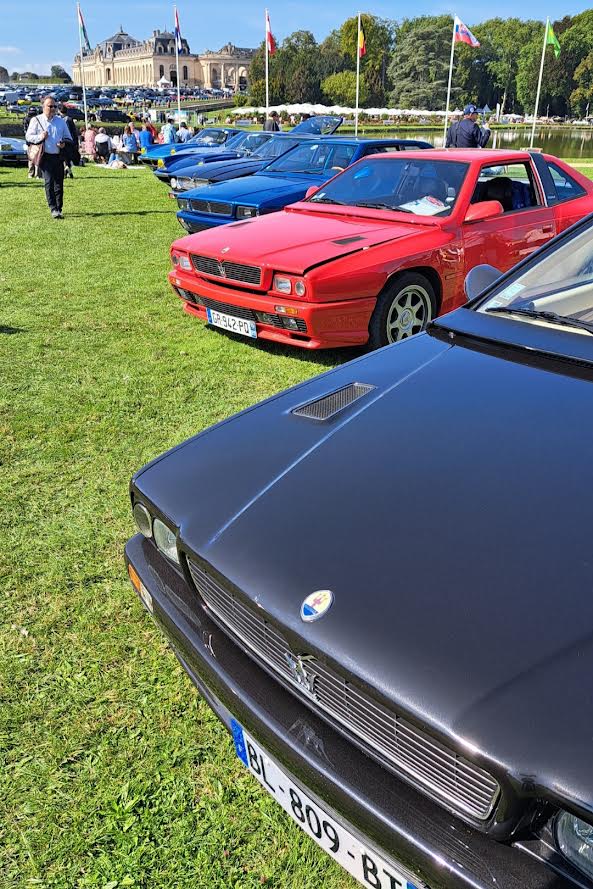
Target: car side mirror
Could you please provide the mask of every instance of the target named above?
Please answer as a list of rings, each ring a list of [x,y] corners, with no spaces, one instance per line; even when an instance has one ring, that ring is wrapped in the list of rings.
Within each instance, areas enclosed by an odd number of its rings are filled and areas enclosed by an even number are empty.
[[[468,301],[472,300],[483,292],[501,276],[502,272],[491,265],[485,264],[480,264],[471,269],[467,275],[464,282],[464,290]]]
[[[316,186],[312,186],[307,189],[307,190],[305,194],[305,200],[309,198],[316,193],[319,189],[320,188]]]
[[[502,204],[496,200],[489,200],[470,205],[467,211],[464,222],[469,224],[488,219],[501,215],[504,211]]]

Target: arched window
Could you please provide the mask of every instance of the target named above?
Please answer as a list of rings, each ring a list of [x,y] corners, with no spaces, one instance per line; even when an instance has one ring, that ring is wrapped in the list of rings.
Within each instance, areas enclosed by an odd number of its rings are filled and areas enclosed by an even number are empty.
[[[161,65],[159,67],[159,76],[161,79],[164,75],[164,67],[165,66]]]
[[[188,67],[184,65],[183,67],[182,74],[182,79],[185,81],[189,80],[188,79]]]
[[[162,55],[163,51],[162,45],[159,44],[157,48],[157,52]]]

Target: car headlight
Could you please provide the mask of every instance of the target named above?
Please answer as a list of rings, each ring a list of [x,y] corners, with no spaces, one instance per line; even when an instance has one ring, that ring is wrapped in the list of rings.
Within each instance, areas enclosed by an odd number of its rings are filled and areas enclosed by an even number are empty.
[[[179,267],[184,270],[191,271],[192,269],[192,265],[189,257],[185,254],[173,252],[171,256],[172,262],[175,267]]]
[[[166,557],[178,564],[179,562],[175,532],[159,519],[155,518],[153,524],[153,530],[154,540],[157,547]]]
[[[555,826],[556,840],[558,847],[564,856],[576,867],[593,880],[593,826],[567,812],[561,812],[557,817]]]
[[[291,294],[292,290],[291,279],[277,275],[274,275],[273,282],[273,289],[281,293],[287,294]]]
[[[201,186],[208,185],[210,184],[210,180],[203,178],[194,178],[190,181],[192,182],[192,187],[197,187]]]
[[[175,188],[177,187],[178,181],[176,177],[171,177],[170,181],[171,187]]]
[[[186,210],[190,209],[190,203],[188,199],[178,199],[177,201],[179,209],[182,210]]]
[[[137,528],[145,537],[149,538],[153,535],[152,517],[148,509],[141,502],[137,501],[133,508],[133,515]]]
[[[256,207],[242,206],[238,206],[236,213],[238,219],[243,219],[250,218],[254,217],[258,215],[258,211]]]

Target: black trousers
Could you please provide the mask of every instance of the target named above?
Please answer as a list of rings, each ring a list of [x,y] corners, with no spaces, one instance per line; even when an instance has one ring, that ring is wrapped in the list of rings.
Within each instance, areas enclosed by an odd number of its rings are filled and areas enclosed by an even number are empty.
[[[47,203],[51,211],[62,211],[63,201],[64,163],[58,154],[52,154],[44,153],[41,163],[41,170],[44,181]]]

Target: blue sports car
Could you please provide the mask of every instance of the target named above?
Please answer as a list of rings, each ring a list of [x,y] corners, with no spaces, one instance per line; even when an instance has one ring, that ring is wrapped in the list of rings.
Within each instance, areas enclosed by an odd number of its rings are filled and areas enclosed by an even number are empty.
[[[214,148],[205,148],[197,145],[191,152],[187,151],[162,159],[153,171],[155,176],[161,181],[168,183],[175,174],[185,168],[243,157],[249,157],[273,137],[274,133],[241,131],[235,135],[222,145]]]
[[[257,174],[190,190],[177,197],[179,222],[186,231],[192,233],[208,228],[281,210],[287,205],[303,199],[310,186],[318,187],[351,164],[363,157],[372,154],[433,147],[429,143],[417,140],[385,139],[363,139],[334,137],[314,140],[310,138],[266,166]]]
[[[0,163],[27,163],[27,151],[26,142],[20,139],[6,137],[0,136]]]
[[[247,157],[240,149],[236,159],[216,161],[205,166],[201,161],[196,162],[186,157],[179,162],[169,180],[174,191],[184,191],[204,185],[245,176],[258,172],[273,160],[297,145],[302,143],[305,139],[333,134],[342,123],[343,117],[331,115],[321,115],[307,118],[287,133],[267,134],[273,137]]]
[[[227,143],[233,137],[242,132],[235,128],[206,128],[197,133],[185,143],[170,143],[154,146],[141,152],[140,160],[152,166],[163,165],[164,159],[173,156],[195,151],[207,151],[219,148]]]

